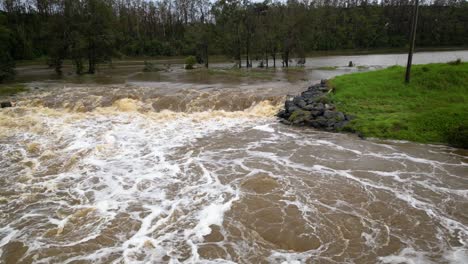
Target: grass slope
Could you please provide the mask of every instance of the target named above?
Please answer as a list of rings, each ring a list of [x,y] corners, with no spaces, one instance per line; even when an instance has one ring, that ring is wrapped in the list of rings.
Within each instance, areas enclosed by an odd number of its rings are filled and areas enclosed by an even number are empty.
[[[364,136],[415,141],[425,143],[446,143],[460,147],[468,148],[468,63],[451,63],[443,64],[414,65],[412,69],[412,78],[409,86],[404,83],[405,67],[395,66],[383,70],[339,76],[331,80],[331,85],[336,89],[332,97],[338,109],[357,117],[349,124],[348,129],[361,132]]]
[[[6,85],[0,85],[0,96],[4,96],[13,95],[17,93],[26,91],[27,89],[24,85],[20,84],[8,84],[10,85],[4,84]]]

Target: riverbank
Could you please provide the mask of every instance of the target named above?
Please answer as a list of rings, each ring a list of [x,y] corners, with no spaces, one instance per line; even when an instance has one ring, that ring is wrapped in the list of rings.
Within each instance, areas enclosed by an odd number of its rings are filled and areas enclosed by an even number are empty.
[[[395,66],[382,70],[338,76],[330,81],[330,85],[335,89],[330,96],[339,110],[356,117],[343,129],[358,132],[366,137],[373,137],[389,139],[407,140],[424,143],[442,143],[464,148],[468,148],[468,63],[448,63],[442,64],[413,65],[411,82],[408,86],[403,82],[405,67]]]
[[[27,88],[22,84],[15,83],[11,84],[8,84],[0,85],[0,96],[5,96],[14,95],[21,92],[27,91]]]
[[[371,55],[390,54],[396,54],[407,53],[407,48],[377,48],[373,49],[350,49],[328,50],[323,50],[311,51],[306,54],[306,57],[311,58],[335,56]],[[133,65],[131,64],[143,65],[144,61],[156,61],[160,63],[175,64],[184,64],[184,59],[188,56],[181,55],[176,56],[124,56],[117,58],[113,58],[112,64],[116,66],[121,65]],[[463,51],[468,50],[468,46],[456,46],[452,47],[420,47],[416,49],[415,53],[422,52],[433,52],[456,51]],[[19,67],[38,65],[47,65],[48,57],[40,57],[35,59],[25,60],[16,60],[16,66]],[[209,63],[224,63],[229,62],[236,63],[233,59],[228,56],[222,55],[209,55]],[[72,66],[73,64],[71,60],[64,60],[64,66]],[[280,67],[281,65],[281,57],[279,53],[278,56],[277,62]],[[109,63],[103,63],[99,65],[106,67]],[[270,63],[272,63],[272,59],[270,58]],[[242,56],[244,61],[245,55]]]

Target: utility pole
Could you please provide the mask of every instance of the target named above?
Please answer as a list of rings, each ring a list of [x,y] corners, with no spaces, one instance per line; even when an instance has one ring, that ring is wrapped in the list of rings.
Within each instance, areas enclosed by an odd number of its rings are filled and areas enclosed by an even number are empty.
[[[414,50],[416,36],[416,32],[418,16],[418,12],[419,0],[414,0],[415,2],[413,11],[412,24],[410,42],[410,47],[408,57],[407,65],[406,69],[405,82],[408,83],[410,82],[410,75],[412,62],[412,58]]]

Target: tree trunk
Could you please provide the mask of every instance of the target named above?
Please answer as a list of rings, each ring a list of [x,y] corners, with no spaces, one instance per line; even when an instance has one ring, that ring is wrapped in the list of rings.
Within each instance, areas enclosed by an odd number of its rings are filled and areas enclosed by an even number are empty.
[[[95,72],[95,63],[94,52],[92,51],[91,50],[88,56],[88,60],[89,64],[88,73],[90,74],[94,74]]]
[[[83,63],[81,58],[75,58],[74,61],[76,70],[75,68],[75,70],[76,74],[81,75],[83,72]]]
[[[209,67],[208,54],[208,45],[209,44],[205,43],[204,47],[205,51],[204,49],[205,57],[205,67],[207,68]]]
[[[241,44],[242,44],[239,34],[239,27],[237,27],[237,37],[236,41],[237,51],[236,57],[238,58],[236,58],[238,61],[238,67],[239,69],[242,68],[241,57]]]
[[[247,32],[246,47],[246,60],[247,60],[246,62],[247,68],[251,67],[250,49],[250,31]]]
[[[284,54],[285,65],[287,69],[289,66],[289,51],[286,51]]]
[[[241,53],[240,47],[240,43],[239,42],[236,59],[238,60],[238,68],[242,68]]]
[[[54,62],[55,70],[56,74],[61,75],[62,73],[62,61],[60,60],[58,60]]]
[[[249,68],[249,48],[248,45],[249,47],[248,42],[247,40],[246,53],[246,68]]]
[[[89,66],[88,73],[90,74],[94,74],[95,72],[95,64],[92,58],[91,60],[90,58],[89,62]]]

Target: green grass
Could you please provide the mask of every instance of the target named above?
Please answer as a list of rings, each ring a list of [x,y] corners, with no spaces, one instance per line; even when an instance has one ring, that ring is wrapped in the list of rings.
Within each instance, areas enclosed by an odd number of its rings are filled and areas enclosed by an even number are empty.
[[[338,109],[357,117],[348,125],[347,130],[358,131],[368,137],[407,140],[425,143],[444,143],[460,147],[468,148],[468,62],[458,64],[440,64],[414,65],[412,69],[412,78],[409,86],[404,83],[405,68],[397,66],[377,71],[345,75],[334,78],[330,83],[336,89],[331,96]]]
[[[27,91],[27,89],[24,85],[20,84],[7,84],[3,85],[0,85],[0,96],[6,96],[15,94],[21,92]]]

